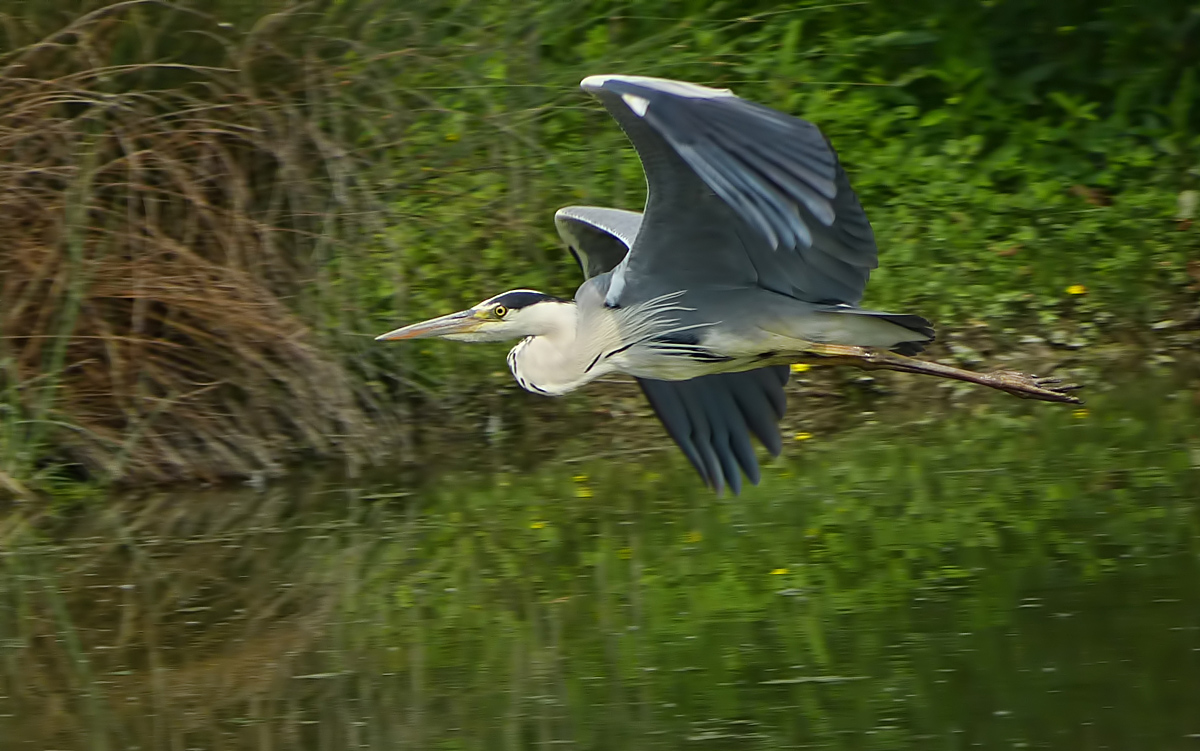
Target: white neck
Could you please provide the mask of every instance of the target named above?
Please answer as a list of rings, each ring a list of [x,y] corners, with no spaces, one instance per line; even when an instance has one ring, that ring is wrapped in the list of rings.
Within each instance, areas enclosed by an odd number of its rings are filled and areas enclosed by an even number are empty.
[[[518,383],[527,390],[548,395],[561,395],[573,390],[602,375],[612,371],[612,367],[602,355],[620,346],[620,337],[616,335],[616,326],[612,327],[613,336],[593,336],[582,340],[577,336],[579,320],[578,308],[572,301],[555,304],[539,304],[522,311],[523,316],[530,316],[530,329],[542,332],[528,337],[516,345],[509,353],[508,364]]]
[[[651,371],[660,372],[664,363],[679,362],[679,345],[665,351],[655,345],[656,339],[673,333],[698,330],[712,324],[681,324],[675,315],[692,309],[678,305],[681,293],[670,293],[628,307],[609,308],[595,290],[586,287],[581,290],[582,308],[571,302],[541,303],[524,308],[512,321],[523,332],[531,334],[510,351],[508,361],[510,369],[520,385],[527,390],[550,395],[564,394],[606,374],[618,371],[636,375]]]

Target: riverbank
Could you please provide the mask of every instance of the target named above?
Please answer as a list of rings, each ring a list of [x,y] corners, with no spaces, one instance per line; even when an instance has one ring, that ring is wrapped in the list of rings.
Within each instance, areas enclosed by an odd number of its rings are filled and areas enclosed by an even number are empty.
[[[1011,356],[1030,356],[1033,371],[1055,365],[1035,337],[1055,356],[1141,342],[1195,323],[1200,274],[1193,83],[1197,47],[1176,34],[1190,8],[1173,0],[1120,8],[1066,7],[1049,27],[1036,0],[989,5],[948,3],[905,18],[889,3],[745,6],[732,17],[720,6],[681,13],[668,2],[646,17],[581,5],[482,3],[468,13],[430,0],[398,10],[363,0],[323,5],[309,14],[231,2],[196,14],[150,1],[117,3],[84,14],[74,0],[59,0],[58,14],[28,2],[25,24],[0,29],[0,65],[17,73],[0,81],[0,297],[0,493],[42,498],[124,485],[258,480],[310,461],[350,466],[420,460],[419,443],[444,425],[485,442],[497,429],[605,409],[606,392],[553,403],[521,401],[503,368],[503,349],[435,344],[386,347],[371,337],[398,324],[462,307],[507,288],[533,287],[569,297],[580,279],[553,230],[552,213],[563,204],[643,205],[641,165],[608,115],[576,87],[582,76],[607,70],[662,75],[721,86],[817,122],[838,150],[876,231],[882,255],[864,304],[934,319],[950,347],[933,353],[972,366]],[[834,380],[853,401],[876,385],[904,382],[880,377],[875,381]]]
[[[607,378],[563,398],[549,398],[522,391],[503,365],[504,347],[493,347],[497,361],[482,378],[488,385],[470,400],[447,404],[436,400],[410,408],[404,428],[377,446],[374,461],[321,460],[315,464],[340,477],[408,478],[413,483],[437,474],[488,467],[509,467],[532,471],[544,463],[576,463],[602,457],[618,462],[638,456],[678,452],[632,379],[621,377]],[[1083,386],[1079,393],[1086,401],[1105,394],[1137,374],[1168,373],[1200,403],[1195,374],[1200,373],[1200,325],[1184,320],[1165,320],[1145,330],[1114,336],[1090,326],[1070,326],[1064,320],[1042,336],[1008,330],[993,334],[983,324],[947,334],[921,356],[980,371],[1012,369],[1054,376]],[[788,411],[781,425],[786,453],[802,452],[810,440],[823,440],[876,421],[919,421],[962,412],[981,414],[1008,409],[1013,397],[982,387],[907,374],[869,372],[847,367],[815,367],[794,370],[787,387]],[[134,490],[138,483],[123,483],[110,488],[85,482],[67,482],[43,496],[5,477],[11,499],[28,502],[81,500]],[[293,472],[312,475],[313,461],[276,464],[251,474],[203,481],[201,487],[252,485],[261,488],[287,479]],[[1022,409],[1088,413],[1090,407],[1030,403]],[[195,481],[173,484],[181,488],[197,487]],[[172,487],[153,482],[144,489]]]
[[[1139,340],[1092,342],[1075,350],[1029,336],[1019,352],[998,351],[992,337],[954,336],[959,355],[955,357],[945,343],[931,348],[930,357],[981,370],[1012,368],[1055,375],[1083,385],[1084,407],[1025,401],[985,388],[898,373],[868,373],[851,368],[813,368],[793,374],[787,388],[788,412],[781,424],[784,441],[783,457],[775,461],[759,448],[760,459],[765,465],[796,460],[816,446],[840,441],[875,424],[918,425],[974,416],[983,419],[1016,411],[1026,416],[1087,420],[1100,405],[1118,405],[1129,382],[1160,380],[1177,392],[1181,403],[1200,407],[1200,329],[1162,327]],[[415,423],[404,452],[374,466],[335,472],[346,481],[417,486],[449,476],[487,472],[537,472],[546,467],[607,463],[615,467],[652,461],[688,467],[631,378],[606,379],[568,397],[551,399],[522,391],[505,371],[497,371],[489,397],[469,412],[449,408],[432,413]],[[683,470],[680,481],[700,491],[703,483]],[[1145,397],[1130,394],[1131,404]],[[285,472],[277,481],[289,483]]]

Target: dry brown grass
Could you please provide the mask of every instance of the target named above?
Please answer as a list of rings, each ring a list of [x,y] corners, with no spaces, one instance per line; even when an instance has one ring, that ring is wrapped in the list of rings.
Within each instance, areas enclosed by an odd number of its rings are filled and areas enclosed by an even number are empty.
[[[130,12],[168,5],[133,1],[83,16],[65,30],[0,58],[0,389],[22,428],[5,431],[10,444],[53,440],[59,459],[104,480],[165,480],[243,475],[275,467],[297,453],[357,456],[371,432],[356,389],[340,364],[321,352],[301,314],[314,321],[324,304],[313,296],[329,247],[343,242],[364,209],[361,189],[350,180],[355,161],[336,139],[338,82],[314,59],[288,55],[250,34],[228,48],[221,65],[111,64],[129,37]]]

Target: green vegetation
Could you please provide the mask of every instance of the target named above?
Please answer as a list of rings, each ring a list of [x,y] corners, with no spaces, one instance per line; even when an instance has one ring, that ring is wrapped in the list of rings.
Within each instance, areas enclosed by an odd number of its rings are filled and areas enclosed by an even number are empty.
[[[669,76],[726,86],[819,123],[838,148],[877,230],[884,261],[867,295],[869,305],[922,312],[947,329],[986,325],[1002,343],[1047,326],[1071,342],[1095,342],[1166,319],[1187,320],[1200,281],[1193,216],[1198,185],[1197,11],[1183,0],[1125,3],[952,0],[711,4],[704,2],[470,2],[331,0],[312,2],[15,0],[0,18],[0,391],[0,492],[22,495],[72,477],[100,482],[240,475],[274,469],[300,452],[365,461],[426,414],[466,413],[495,390],[500,362],[492,348],[377,347],[369,337],[402,321],[459,306],[511,285],[566,293],[578,282],[549,221],[555,207],[580,202],[639,207],[644,187],[636,158],[602,110],[574,88],[581,76],[605,70]]]
[[[1196,573],[1200,573],[1200,446],[1191,394],[1164,381],[1142,378],[1096,399],[1088,415],[1003,401],[1004,409],[904,425],[875,425],[805,442],[803,451],[767,468],[763,486],[736,498],[716,499],[696,482],[685,459],[672,452],[615,463],[603,458],[521,474],[498,467],[438,479],[422,490],[310,480],[260,492],[154,493],[71,519],[54,519],[34,509],[0,523],[0,738],[32,747],[85,748],[521,749],[571,743],[585,749],[674,748],[835,748],[839,749],[1081,747],[1097,736],[1119,748],[1163,748],[1194,732],[1199,688]],[[493,452],[477,457],[476,466],[504,462]],[[568,454],[590,450],[580,440],[565,447]]]

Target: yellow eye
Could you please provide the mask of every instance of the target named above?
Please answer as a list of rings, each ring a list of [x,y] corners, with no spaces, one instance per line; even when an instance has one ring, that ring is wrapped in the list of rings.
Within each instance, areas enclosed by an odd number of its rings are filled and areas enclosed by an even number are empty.
[[[508,313],[508,309],[502,305],[497,305],[493,310],[494,315],[498,318],[503,318]]]

